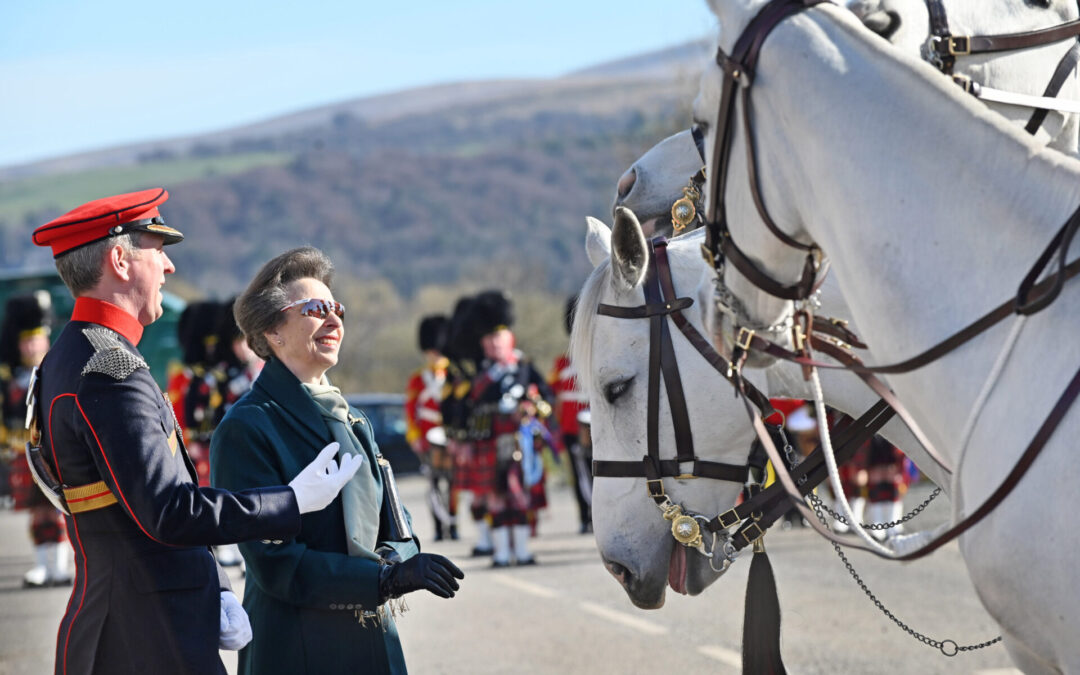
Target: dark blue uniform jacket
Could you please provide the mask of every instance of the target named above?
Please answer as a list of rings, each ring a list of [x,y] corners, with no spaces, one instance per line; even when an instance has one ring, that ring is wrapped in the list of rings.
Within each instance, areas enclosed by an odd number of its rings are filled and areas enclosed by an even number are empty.
[[[65,486],[81,486],[104,480],[116,503],[66,517],[77,564],[76,582],[58,633],[55,672],[59,674],[104,673],[114,674],[225,673],[218,654],[220,591],[229,584],[207,546],[249,540],[290,538],[300,530],[300,517],[292,489],[278,486],[237,493],[198,487],[195,470],[186,450],[172,410],[136,348],[143,329],[136,319],[117,307],[94,299],[78,298],[71,322],[66,325],[42,364],[38,409],[44,455]]]

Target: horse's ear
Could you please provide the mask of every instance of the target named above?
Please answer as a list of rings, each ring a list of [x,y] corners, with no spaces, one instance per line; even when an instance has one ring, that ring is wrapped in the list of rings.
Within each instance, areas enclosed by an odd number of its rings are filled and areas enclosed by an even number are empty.
[[[590,216],[586,216],[587,232],[585,244],[587,255],[591,263],[595,267],[610,257],[611,245],[611,230],[601,221]]]
[[[627,289],[635,288],[642,283],[647,269],[649,257],[646,240],[640,224],[632,211],[624,207],[615,207],[615,222],[611,232],[611,259],[615,282]]]

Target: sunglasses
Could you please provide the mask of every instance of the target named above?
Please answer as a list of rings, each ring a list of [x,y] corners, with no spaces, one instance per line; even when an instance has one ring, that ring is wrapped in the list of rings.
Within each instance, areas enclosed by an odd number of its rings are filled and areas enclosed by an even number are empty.
[[[340,318],[343,318],[345,311],[344,305],[339,302],[320,299],[305,298],[291,303],[279,310],[283,312],[293,307],[300,306],[300,315],[321,319],[325,319],[331,312],[335,314]]]

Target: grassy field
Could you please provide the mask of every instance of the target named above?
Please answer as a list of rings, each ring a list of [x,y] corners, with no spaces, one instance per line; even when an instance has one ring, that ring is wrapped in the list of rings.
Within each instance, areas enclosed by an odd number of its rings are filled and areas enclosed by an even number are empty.
[[[251,153],[207,158],[182,158],[124,167],[105,168],[73,173],[34,177],[0,184],[0,221],[19,222],[26,213],[50,207],[65,210],[98,197],[160,186],[167,186],[181,182],[210,176],[240,173],[255,167],[286,164],[292,157],[289,153]]]

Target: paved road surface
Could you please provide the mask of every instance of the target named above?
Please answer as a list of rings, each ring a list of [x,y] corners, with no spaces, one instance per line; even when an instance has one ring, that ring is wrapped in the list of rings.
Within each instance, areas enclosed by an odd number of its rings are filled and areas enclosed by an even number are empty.
[[[465,523],[463,541],[426,544],[424,549],[444,553],[460,563],[468,575],[457,598],[447,601],[428,594],[407,596],[410,610],[398,622],[410,671],[421,674],[550,673],[737,673],[747,561],[741,559],[723,579],[695,599],[670,593],[663,609],[648,612],[636,609],[602,567],[592,537],[577,535],[573,503],[565,487],[553,486],[550,509],[541,517],[541,537],[533,542],[540,566],[491,571],[486,560],[468,559],[470,527]],[[790,673],[976,673],[983,675],[1014,673],[1001,645],[949,659],[908,636],[883,616],[856,586],[829,545],[806,529],[770,534],[769,547],[784,615],[783,651]],[[979,643],[997,634],[967,581],[956,546],[949,546],[921,562],[899,566],[856,553],[851,557],[868,584],[900,619],[937,639],[951,638],[961,644]],[[21,590],[21,574],[32,563],[24,514],[0,510],[0,675],[50,673],[56,632],[69,589]],[[424,486],[418,477],[402,479],[403,498],[412,507],[420,535],[430,542],[431,528],[422,506]],[[934,503],[925,518],[930,525],[942,518],[946,505]],[[225,653],[226,665],[235,673],[235,654]],[[243,581],[236,577],[237,594],[242,594]]]

